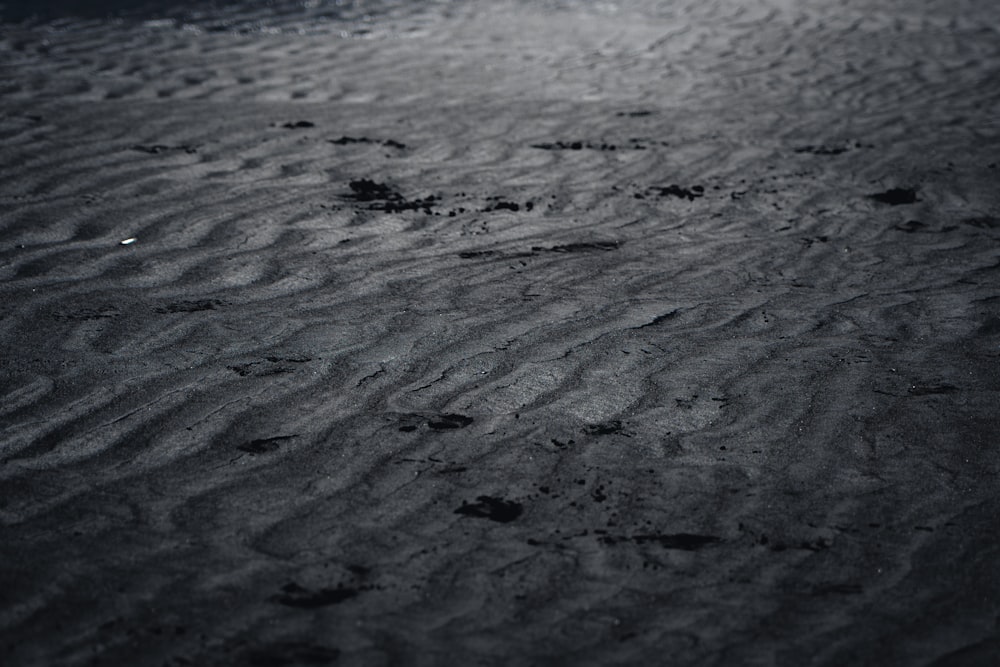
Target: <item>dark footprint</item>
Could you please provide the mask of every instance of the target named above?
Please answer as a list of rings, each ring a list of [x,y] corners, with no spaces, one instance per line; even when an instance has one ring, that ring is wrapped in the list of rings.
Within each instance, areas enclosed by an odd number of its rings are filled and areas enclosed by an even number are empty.
[[[302,129],[315,127],[314,123],[307,121],[303,121],[299,120],[301,121],[289,122],[282,125],[282,128],[289,129]]]
[[[454,513],[476,518],[483,518],[498,522],[505,523],[513,521],[523,513],[523,506],[516,502],[488,496],[479,496],[476,503],[464,503]]]

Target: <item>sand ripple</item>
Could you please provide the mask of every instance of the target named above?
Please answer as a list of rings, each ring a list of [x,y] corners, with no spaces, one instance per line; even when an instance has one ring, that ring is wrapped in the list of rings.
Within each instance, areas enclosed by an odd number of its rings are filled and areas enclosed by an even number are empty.
[[[0,366],[0,654],[8,664],[457,664],[508,656],[515,663],[676,664],[987,664],[997,654],[996,497],[1000,329],[1000,202],[997,173],[1000,50],[994,5],[984,1],[506,2],[271,3],[269,9],[137,9],[118,21],[90,15],[5,25],[0,35],[0,334],[5,344]]]

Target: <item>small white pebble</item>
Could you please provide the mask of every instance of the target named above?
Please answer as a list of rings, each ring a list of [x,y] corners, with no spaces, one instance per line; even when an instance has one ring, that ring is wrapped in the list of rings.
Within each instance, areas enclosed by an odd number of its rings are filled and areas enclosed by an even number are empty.
[[[133,237],[122,240],[120,243],[122,245],[129,245],[135,242],[137,239]]]

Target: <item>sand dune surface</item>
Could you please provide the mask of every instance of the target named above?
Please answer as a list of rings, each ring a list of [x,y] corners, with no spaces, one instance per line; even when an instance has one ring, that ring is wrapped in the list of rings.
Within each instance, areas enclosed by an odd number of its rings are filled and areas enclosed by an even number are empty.
[[[4,665],[550,665],[995,665],[1000,657],[1000,371],[1000,8],[985,0],[731,0],[617,3],[461,0],[453,2],[124,3],[82,10],[54,2],[45,11],[10,2],[0,10],[0,659]]]

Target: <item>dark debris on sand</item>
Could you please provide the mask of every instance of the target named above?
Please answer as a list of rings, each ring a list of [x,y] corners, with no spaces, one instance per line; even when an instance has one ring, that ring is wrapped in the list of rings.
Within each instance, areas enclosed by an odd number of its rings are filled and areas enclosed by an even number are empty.
[[[498,197],[487,198],[494,201],[479,212],[509,211],[518,213],[521,209],[522,205],[516,202],[504,200]],[[529,212],[533,210],[534,204],[531,200],[523,205],[524,210]]]
[[[668,142],[636,138],[630,138],[621,143],[598,142],[584,141],[559,141],[531,144],[531,148],[553,151],[577,151],[586,150],[605,151],[628,150],[647,150],[650,145],[668,146]]]
[[[794,150],[795,153],[805,153],[817,155],[838,155],[846,152],[850,149],[845,146],[811,145],[806,145],[804,146],[796,147]]]
[[[629,437],[633,434],[626,430],[624,426],[620,420],[611,420],[611,421],[587,425],[582,429],[584,433],[591,435],[620,435]]]
[[[684,199],[691,201],[704,196],[705,192],[704,186],[696,185],[686,188],[674,184],[667,186],[655,186],[648,189],[646,194],[656,195],[662,197],[674,197]],[[635,198],[644,198],[637,194]]]
[[[193,154],[197,153],[197,147],[189,145],[181,145],[173,146],[158,144],[145,145],[141,144],[137,144],[130,147],[130,150],[151,154],[159,154],[171,151],[182,151],[188,154]]]
[[[187,300],[169,303],[165,306],[156,308],[154,311],[160,314],[177,313],[188,313],[214,310],[229,304],[221,300],[217,299],[204,299],[202,300]]]
[[[918,202],[917,191],[911,188],[893,188],[886,191],[869,195],[869,198],[877,202],[893,206],[910,204]]]
[[[379,183],[366,178],[349,181],[351,193],[344,197],[359,202],[370,204],[367,209],[393,213],[422,210],[425,214],[431,214],[439,202],[439,198],[434,195],[413,200],[409,200],[400,193],[383,183]]]
[[[864,144],[856,141],[837,144],[823,144],[811,145],[813,144],[798,146],[793,149],[795,153],[804,154],[809,154],[821,156],[833,156],[845,153],[855,149],[874,148],[873,144]]]
[[[429,428],[436,430],[447,430],[464,428],[474,422],[473,418],[464,415],[456,414],[443,414],[434,419],[428,420],[427,424]]]
[[[464,503],[454,513],[475,518],[482,518],[503,523],[511,522],[518,518],[523,512],[523,508],[521,504],[495,497],[482,495],[477,497],[476,503]]]
[[[328,140],[328,143],[336,145],[369,144],[373,144],[402,150],[407,148],[406,144],[392,139],[384,140],[373,139],[366,137],[359,137],[341,136],[340,138]]]

